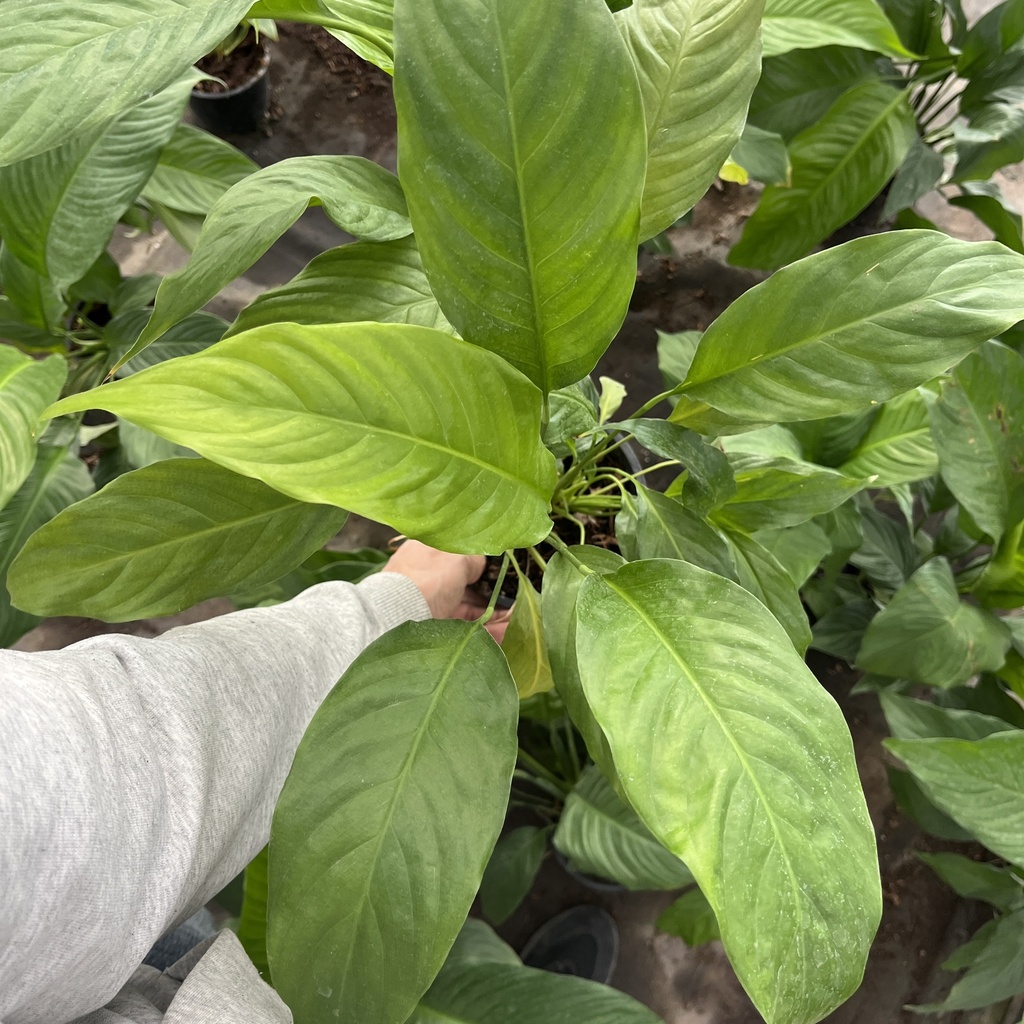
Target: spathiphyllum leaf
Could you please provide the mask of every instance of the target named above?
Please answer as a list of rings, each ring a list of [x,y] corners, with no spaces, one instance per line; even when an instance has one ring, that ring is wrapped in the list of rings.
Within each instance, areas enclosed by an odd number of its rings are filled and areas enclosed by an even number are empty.
[[[808,49],[835,44],[875,51],[896,57],[906,58],[911,55],[900,40],[894,28],[875,0],[766,0],[763,43],[765,56],[782,54],[794,49]]]
[[[949,563],[944,558],[935,558],[923,565],[895,595],[889,605],[872,620],[866,631],[857,660],[858,667],[884,675],[912,680],[943,688],[961,685],[981,671],[994,671],[1002,665],[1011,641],[1010,632],[992,613],[961,601]]]
[[[879,416],[873,420],[867,432],[841,468],[842,472],[852,477],[873,478],[873,486],[884,487],[926,479],[938,470],[938,460],[929,419],[929,406],[934,400],[934,395],[924,390],[915,390],[886,403]]]
[[[504,835],[496,845],[482,877],[479,894],[481,908],[485,916],[495,924],[500,924],[513,913],[530,891],[547,850],[547,831],[534,826],[521,826]]]
[[[667,228],[696,204],[715,178],[741,135],[749,101],[760,71],[759,26],[765,0],[636,0],[618,18],[639,75],[647,128],[648,162],[639,237],[647,240]]]
[[[551,690],[554,686],[541,616],[540,595],[525,576],[520,576],[518,593],[502,646],[521,699]]]
[[[257,479],[301,501],[336,505],[392,525],[399,531],[452,551],[487,552],[534,544],[550,532],[548,508],[555,481],[554,459],[539,442],[540,394],[532,384],[492,353],[437,331],[411,325],[371,324],[304,326],[285,324],[255,329],[219,343],[195,355],[173,360],[58,404],[59,412],[101,407],[191,449],[225,468]]]
[[[248,0],[62,0],[4,0],[2,38],[0,42],[0,166],[11,164],[87,136],[172,83],[230,32],[251,5]]]
[[[1024,318],[1024,258],[995,243],[967,243],[933,232],[915,229],[857,239],[789,266],[740,297],[712,324],[700,342],[671,420],[701,431],[706,421],[718,424],[720,432],[739,433],[748,424],[810,420],[856,411],[891,399],[941,374],[985,341]],[[808,302],[808,295],[833,295],[831,302]]]
[[[0,169],[0,234],[13,253],[39,274],[49,277],[59,289],[65,289],[82,278],[105,248],[120,217],[135,199],[155,167],[160,151],[176,127],[197,76],[192,74],[123,115],[106,129],[37,156]]]
[[[397,64],[395,94],[399,124],[399,168],[428,279],[446,316],[465,339],[501,354],[546,392],[570,385],[590,372],[620,326],[635,279],[640,199],[646,162],[642,107],[633,64],[604,0],[397,0],[395,14]]]
[[[377,1024],[403,1024],[440,969],[468,913],[503,821],[516,754],[517,695],[502,653],[482,628],[457,621],[406,623],[365,649],[322,705],[305,733],[275,812],[271,838],[268,948],[273,982],[299,1021],[342,1019]]]
[[[81,615],[114,622],[170,614],[209,598],[267,584],[293,569],[340,530],[347,514],[329,505],[309,505],[288,497],[258,481],[239,476],[211,463],[192,459],[170,459],[119,477],[100,492],[62,512],[34,534],[10,569],[8,585],[16,606],[39,615]]]
[[[618,781],[644,823],[663,844],[687,863],[718,917],[725,946],[742,983],[769,1024],[812,1024],[848,997],[861,981],[866,954],[880,917],[881,901],[874,837],[859,784],[850,737],[840,711],[803,664],[781,627],[755,598],[734,583],[679,561],[634,562],[609,575],[589,575],[580,591],[576,640],[580,674],[588,702],[610,745]]]
[[[943,479],[962,505],[985,532],[996,539],[1024,519],[1024,359],[1009,347],[993,342],[981,347],[958,365],[932,410],[932,423]]]
[[[164,279],[159,289],[152,318],[133,348],[118,362],[121,366],[185,317],[198,310],[220,290],[251,266],[312,205],[320,205],[337,226],[361,238],[382,241],[404,237],[411,232],[399,180],[382,168],[362,158],[347,156],[310,156],[287,159],[258,171],[232,186],[211,208],[187,266]]]
[[[40,426],[39,421],[46,407],[57,398],[66,378],[68,368],[63,358],[54,356],[42,361],[36,361],[8,346],[0,345],[0,510],[4,507],[26,479],[36,458],[36,442]]]

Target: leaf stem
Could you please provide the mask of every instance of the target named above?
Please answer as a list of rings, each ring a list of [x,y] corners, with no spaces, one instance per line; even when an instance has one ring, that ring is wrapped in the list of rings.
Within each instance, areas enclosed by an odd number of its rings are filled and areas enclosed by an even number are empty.
[[[584,575],[590,575],[595,572],[584,564],[575,556],[564,542],[552,531],[547,538],[547,542],[557,551],[565,556],[574,566],[579,571]]]
[[[561,795],[568,793],[571,788],[564,780],[560,780],[554,773],[520,746],[518,750],[518,759],[529,768],[536,775],[558,789]],[[531,781],[537,782],[539,780],[531,779]]]

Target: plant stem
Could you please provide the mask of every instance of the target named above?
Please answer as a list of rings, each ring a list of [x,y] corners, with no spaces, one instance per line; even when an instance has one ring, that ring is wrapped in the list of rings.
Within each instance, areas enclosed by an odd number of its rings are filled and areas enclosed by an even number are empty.
[[[561,780],[543,764],[527,752],[520,746],[518,750],[518,758],[542,779],[546,780],[560,791],[563,795],[567,793],[571,787]]]
[[[564,720],[564,727],[566,739],[566,744],[569,750],[573,771],[573,780],[574,784],[579,779],[581,772],[581,766],[575,740],[572,723],[567,715]]]
[[[584,575],[592,575],[594,571],[584,564],[573,554],[565,543],[553,532],[547,537],[547,542],[557,551],[565,556],[574,566],[579,571]]]
[[[633,419],[643,416],[661,402],[666,400],[673,395],[679,392],[683,385],[682,384],[677,388],[673,388],[657,395],[634,412],[630,418]]]
[[[547,563],[540,554],[536,547],[530,545],[526,550],[533,561],[538,565],[542,572],[546,572],[547,568]]]
[[[510,554],[507,550],[504,554],[502,563],[487,608],[477,621],[477,624],[482,628],[493,617],[504,580],[508,570],[511,558]]]

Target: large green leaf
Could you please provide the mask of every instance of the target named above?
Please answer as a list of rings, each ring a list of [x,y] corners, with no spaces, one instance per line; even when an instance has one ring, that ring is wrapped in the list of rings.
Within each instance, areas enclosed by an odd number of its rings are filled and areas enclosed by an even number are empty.
[[[693,877],[684,863],[655,839],[633,810],[618,797],[610,783],[595,766],[589,766],[569,795],[553,839],[554,844],[570,861],[577,870],[596,877],[615,881],[631,890],[668,890],[681,888],[693,882]]]
[[[813,247],[860,212],[880,192],[899,167],[916,136],[915,120],[904,92],[876,79],[853,87],[834,104],[820,122],[802,131],[789,146],[793,184],[767,188],[728,259],[739,266],[773,269],[805,256]]]
[[[872,422],[866,434],[840,468],[847,475],[863,479],[873,477],[873,486],[888,487],[896,484],[913,482],[933,476],[938,471],[938,460],[929,419],[929,406],[934,400],[932,393],[922,390],[914,390],[885,404],[880,414]]]
[[[1024,160],[1024,110],[1019,106],[1001,102],[993,102],[981,106],[972,114],[969,126],[955,124],[953,128],[956,145],[957,162],[953,178],[957,182],[986,180],[1004,166]]]
[[[715,418],[738,424],[811,420],[867,408],[902,394],[944,372],[979,345],[1024,318],[1024,258],[995,243],[968,243],[929,231],[901,231],[858,239],[789,266],[739,298],[714,322],[702,338],[670,419],[699,430],[704,421]],[[835,302],[807,302],[808,295],[831,295]]]
[[[932,424],[943,480],[981,528],[996,540],[1024,518],[1024,358],[1008,347],[992,341],[971,354],[957,366],[932,409]]]
[[[481,963],[473,965],[455,964],[445,969],[424,997],[407,1024],[562,1024],[569,1020],[585,1021],[589,1024],[661,1024],[661,1019],[645,1006],[616,989],[584,979],[503,963]]]
[[[224,287],[251,266],[312,205],[321,205],[326,213],[340,228],[365,239],[384,241],[403,237],[411,232],[399,180],[379,166],[361,158],[349,156],[310,156],[290,158],[262,169],[235,184],[212,206],[187,267],[165,278],[159,289],[152,318],[138,341],[118,365],[128,361],[180,320],[199,309]]]
[[[512,914],[530,891],[547,850],[547,834],[545,830],[532,826],[522,826],[511,831],[498,840],[481,880],[479,893],[480,905],[484,915],[495,924],[500,924]]]
[[[840,96],[853,86],[878,76],[874,58],[864,51],[843,47],[826,47],[813,50],[799,50],[764,60],[761,77],[751,99],[749,121],[763,129],[777,133],[788,141],[820,120]]]
[[[67,369],[64,359],[56,355],[39,362],[7,346],[0,345],[0,510],[4,507],[26,479],[36,458],[36,441],[39,431],[39,422],[46,407],[56,399],[66,379]]]
[[[1010,644],[1010,634],[1006,627],[991,613],[961,601],[949,563],[942,557],[926,562],[896,594],[888,606],[873,619],[866,632],[857,659],[857,667],[883,675],[911,680],[945,688],[962,685],[980,671],[994,671],[1002,665]]]
[[[962,855],[953,853],[917,853],[918,857],[938,874],[944,882],[965,898],[983,900],[1004,910],[1020,904],[1024,896],[1024,888],[1018,876],[1007,869],[998,867],[994,864],[972,860]]]
[[[619,781],[647,828],[690,867],[718,917],[725,946],[742,983],[769,1024],[815,1022],[848,997],[860,982],[868,949],[880,916],[881,902],[874,837],[860,788],[850,738],[839,709],[803,664],[783,630],[758,600],[730,581],[681,562],[657,561],[630,564],[607,576],[589,575],[580,591],[576,642],[580,673],[588,702],[610,745]]]
[[[730,456],[736,480],[736,490],[711,516],[713,521],[729,529],[750,534],[760,529],[796,526],[822,514],[830,512],[851,497],[865,485],[863,481],[851,479],[836,471],[805,462],[781,458],[768,458],[756,455],[740,454]]]
[[[1019,865],[1024,864],[1024,777],[1020,768],[1024,760],[1024,731],[1014,730],[994,734],[979,740],[944,738],[935,739],[887,740],[884,745],[904,762],[937,805],[993,852]]]
[[[117,371],[117,377],[125,377],[171,359],[204,351],[223,337],[228,327],[227,322],[214,314],[199,312],[187,317],[170,329],[129,363]],[[134,345],[148,321],[151,314],[150,308],[131,310],[114,318],[104,329],[104,335],[115,357],[126,352]]]
[[[190,459],[169,459],[119,477],[97,494],[64,511],[32,536],[11,568],[8,581],[13,600],[20,607],[39,615],[82,615],[113,622],[174,613],[210,597],[249,589],[268,583],[294,568],[335,534],[344,523],[346,513],[332,506],[307,504],[291,499],[258,481],[238,476],[212,463]]]
[[[376,1024],[403,1024],[439,970],[466,917],[502,824],[516,753],[517,694],[500,650],[481,627],[449,621],[403,624],[364,650],[324,702],[304,735],[275,812],[271,838],[269,952],[274,984],[299,1021],[340,1019]]]
[[[0,166],[14,163],[87,136],[171,84],[230,32],[251,5],[248,0],[71,0],[3,0],[3,36],[0,40]]]
[[[12,562],[32,534],[69,505],[87,497],[93,491],[93,483],[85,464],[66,449],[49,445],[40,445],[36,459],[28,477],[0,514],[0,648],[9,646],[36,623],[36,618],[12,607],[5,577]]]
[[[132,204],[155,167],[159,153],[178,123],[197,76],[191,75],[121,116],[116,122],[95,134],[0,169],[0,236],[20,260],[64,290],[84,276],[106,247],[122,213]]]
[[[635,280],[639,209],[646,157],[641,99],[630,57],[604,0],[397,0],[395,18],[398,59],[395,92],[399,123],[399,167],[427,276],[446,316],[465,339],[498,352],[547,392],[576,382],[592,370],[622,322]]]
[[[289,283],[264,293],[242,311],[230,330],[229,335],[263,325],[280,322],[311,324],[368,321],[410,323],[454,333],[440,309],[427,281],[415,241],[411,237],[389,242],[356,243],[329,250],[316,258]]]
[[[103,407],[238,473],[254,477],[301,501],[335,504],[391,525],[401,532],[449,550],[481,553],[534,544],[549,533],[548,508],[555,481],[554,460],[539,442],[540,393],[498,356],[442,333],[418,326],[367,324],[306,326],[282,324],[245,332],[194,355],[161,364],[58,405],[60,412]]]
[[[647,125],[648,165],[641,213],[640,240],[648,239],[671,226],[699,200],[713,182],[741,135],[751,94],[760,74],[759,26],[765,0],[635,0],[618,18],[638,72]]]
[[[186,124],[179,124],[161,151],[155,168],[143,191],[144,198],[185,214],[206,215],[229,188],[259,169],[257,165],[232,145],[207,132]]]
[[[810,49],[834,44],[865,49],[897,57],[910,56],[891,23],[875,0],[766,0],[764,19],[763,42],[765,56],[770,57],[796,49]]]

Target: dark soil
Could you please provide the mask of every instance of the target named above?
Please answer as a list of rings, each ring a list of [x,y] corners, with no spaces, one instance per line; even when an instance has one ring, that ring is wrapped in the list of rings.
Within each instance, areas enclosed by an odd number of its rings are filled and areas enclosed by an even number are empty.
[[[200,70],[221,81],[202,81],[195,86],[195,91],[210,94],[218,94],[238,88],[255,80],[266,66],[269,60],[269,53],[263,40],[258,40],[254,32],[251,28],[249,33],[242,42],[227,55],[212,53],[205,56],[196,64]]]
[[[298,39],[307,39],[331,74],[338,77],[341,83],[349,88],[347,95],[350,99],[374,93],[391,97],[392,81],[388,74],[360,57],[339,40],[318,26],[296,25],[290,29]]]

